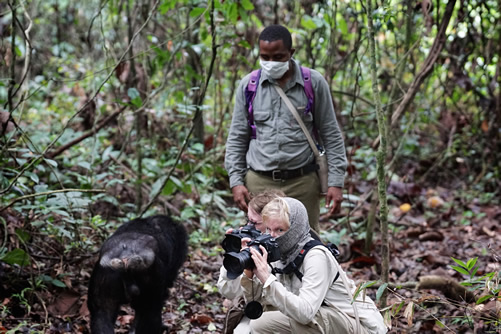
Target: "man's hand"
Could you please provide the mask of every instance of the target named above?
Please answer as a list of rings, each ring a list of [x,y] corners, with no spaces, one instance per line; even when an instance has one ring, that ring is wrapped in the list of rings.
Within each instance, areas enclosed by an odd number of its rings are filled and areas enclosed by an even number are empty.
[[[342,188],[336,187],[328,187],[328,190],[325,198],[326,208],[329,208],[328,214],[326,215],[331,216],[335,213],[339,212],[341,208],[341,203],[343,200],[342,192]],[[332,206],[331,204],[332,201]]]
[[[239,185],[232,188],[233,197],[234,201],[240,209],[246,213],[247,213],[248,208],[247,203],[250,199],[250,195],[247,188],[243,185]]]

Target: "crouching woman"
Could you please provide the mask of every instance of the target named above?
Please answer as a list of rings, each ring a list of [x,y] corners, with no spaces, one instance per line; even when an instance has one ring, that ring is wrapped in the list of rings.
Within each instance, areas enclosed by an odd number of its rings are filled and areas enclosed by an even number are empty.
[[[382,316],[372,300],[359,294],[355,302],[351,303],[355,287],[353,280],[348,279],[332,254],[326,247],[320,245],[314,247],[307,253],[298,269],[299,273],[281,274],[272,274],[268,262],[266,249],[260,245],[261,253],[253,248],[249,249],[256,268],[245,271],[241,281],[246,302],[256,301],[264,305],[268,305],[277,310],[263,312],[261,317],[250,321],[251,333],[333,333],[378,334],[387,332]],[[311,240],[307,212],[302,203],[292,198],[276,198],[264,207],[262,214],[267,233],[276,238],[282,258],[270,265],[279,271],[295,260],[307,242]],[[252,280],[255,275],[259,280]]]

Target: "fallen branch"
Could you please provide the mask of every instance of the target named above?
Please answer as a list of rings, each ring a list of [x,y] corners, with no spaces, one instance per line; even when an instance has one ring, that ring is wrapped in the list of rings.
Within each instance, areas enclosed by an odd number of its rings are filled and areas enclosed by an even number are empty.
[[[404,289],[412,289],[417,290],[434,289],[443,293],[446,298],[459,302],[464,301],[468,303],[474,302],[476,298],[473,292],[468,290],[467,287],[463,286],[457,282],[454,278],[450,277],[435,275],[419,276],[419,282],[392,283],[388,283],[388,288],[393,290]],[[379,288],[383,283],[379,282],[370,286],[372,288]]]
[[[465,286],[460,285],[457,281],[450,277],[446,277],[435,275],[430,275],[428,276],[423,276],[419,278],[419,283],[416,288],[419,289],[433,289],[441,291],[447,298],[452,300],[459,301],[465,301],[468,303],[475,301],[476,299],[472,291],[467,290]]]

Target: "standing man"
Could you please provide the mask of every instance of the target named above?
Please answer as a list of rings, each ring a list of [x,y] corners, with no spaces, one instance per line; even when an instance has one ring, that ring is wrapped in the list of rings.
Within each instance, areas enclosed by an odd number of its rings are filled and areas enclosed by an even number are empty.
[[[326,152],[329,170],[328,177],[328,189],[325,199],[330,215],[340,209],[346,162],[344,142],[335,116],[330,89],[326,81],[319,72],[311,70],[311,83],[314,95],[314,102],[312,107],[305,92],[305,82],[300,66],[292,57],[295,51],[292,47],[292,38],[288,29],[280,25],[271,25],[264,29],[259,37],[259,47],[261,71],[256,83],[257,87],[251,103],[252,107],[250,112],[246,97],[251,74],[243,78],[238,87],[232,121],[226,145],[225,167],[228,172],[234,200],[240,209],[246,212],[250,194],[273,188],[280,189],[288,196],[300,200],[306,207],[311,228],[319,232],[320,185],[313,152],[302,129],[274,87],[279,84],[300,115],[306,127],[311,134],[318,133],[318,137]]]

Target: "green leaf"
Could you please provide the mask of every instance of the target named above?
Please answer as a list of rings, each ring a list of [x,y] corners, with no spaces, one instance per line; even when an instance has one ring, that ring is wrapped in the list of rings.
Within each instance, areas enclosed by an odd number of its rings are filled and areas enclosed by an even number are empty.
[[[342,34],[345,35],[348,33],[348,26],[345,20],[342,16],[338,16],[337,22],[337,27],[339,31],[341,31]]]
[[[440,328],[445,328],[445,326],[441,321],[437,319],[435,322],[436,325]]]
[[[91,164],[89,162],[85,161],[80,161],[79,163],[78,161],[78,166],[79,166],[87,170],[90,170],[91,168]]]
[[[177,1],[178,0],[166,0],[159,6],[159,10],[162,15],[166,13],[169,10],[174,8]]]
[[[353,297],[353,301],[355,301],[358,296],[359,293],[368,287],[369,287],[377,283],[379,281],[368,281],[358,288],[357,289]]]
[[[470,272],[471,270],[475,265],[477,261],[478,257],[474,257],[476,258],[470,259],[467,263],[467,268]]]
[[[388,283],[383,283],[378,289],[376,295],[376,302],[379,302],[380,299],[386,289],[388,285]]]
[[[31,237],[31,235],[27,232],[24,230],[20,229],[16,229],[15,233],[20,240],[20,241],[24,243],[28,242]]]
[[[19,266],[29,265],[30,263],[28,254],[23,250],[18,248],[16,248],[6,254],[2,257],[0,259],[1,260],[10,265],[21,265]]]
[[[461,273],[469,276],[471,274],[468,271],[461,267],[455,266],[451,266],[453,269]]]
[[[191,10],[189,14],[191,18],[192,17],[197,17],[203,14],[206,10],[206,8],[196,7]]]
[[[317,28],[317,26],[313,20],[309,17],[306,17],[301,19],[301,23],[302,27],[303,27],[308,30],[313,30]]]
[[[176,186],[174,182],[170,179],[169,179],[164,187],[162,191],[162,195],[167,196],[172,195],[176,189]]]
[[[138,91],[136,88],[129,88],[127,92],[127,95],[132,99],[134,99],[140,96],[140,95]]]
[[[454,261],[459,265],[464,268],[468,269],[467,265],[463,262],[460,260],[456,259],[452,257],[450,258]]]
[[[241,4],[244,9],[249,11],[254,9],[255,8],[251,1],[249,0],[242,0],[241,3]]]
[[[55,168],[57,168],[58,165],[56,161],[49,159],[44,159],[44,161]]]
[[[55,279],[53,279],[49,282],[51,283],[55,286],[57,287],[66,288],[66,286],[62,281]]]
[[[402,308],[405,303],[405,300],[402,300],[396,309],[396,310],[393,311],[393,315],[396,316]]]
[[[40,279],[45,283],[49,283],[57,287],[66,288],[66,286],[63,282],[48,275],[40,275]]]
[[[30,179],[36,184],[40,183],[39,182],[39,178],[37,174],[30,172],[26,174],[29,175]]]
[[[182,189],[184,185],[182,181],[176,177],[172,176],[170,178],[179,189]]]
[[[238,18],[238,8],[237,3],[232,3],[228,11],[228,17],[229,17],[231,22],[234,24],[237,22]]]
[[[129,88],[127,92],[127,93],[131,100],[131,104],[137,107],[140,107],[142,104],[142,100],[138,91],[136,88]]]
[[[242,47],[245,48],[251,48],[251,46],[246,40],[242,40],[238,42],[237,45]]]
[[[487,300],[495,296],[493,295],[486,295],[481,297],[476,301],[476,303],[477,305],[482,303]]]

